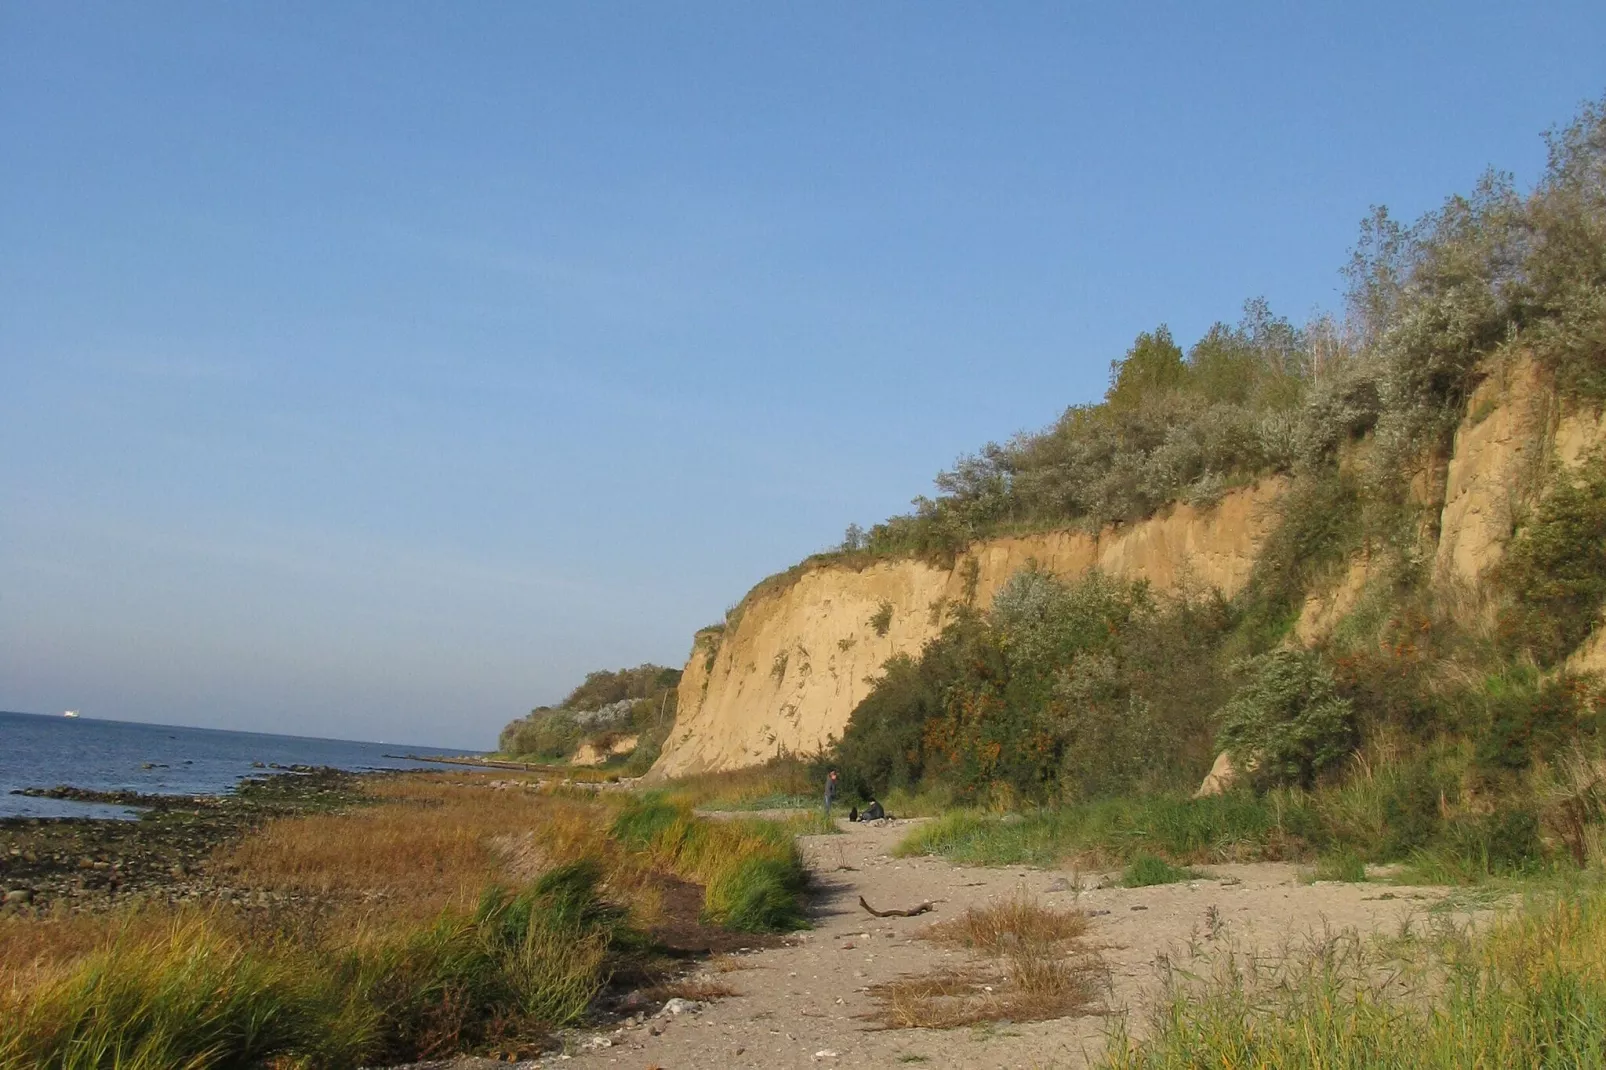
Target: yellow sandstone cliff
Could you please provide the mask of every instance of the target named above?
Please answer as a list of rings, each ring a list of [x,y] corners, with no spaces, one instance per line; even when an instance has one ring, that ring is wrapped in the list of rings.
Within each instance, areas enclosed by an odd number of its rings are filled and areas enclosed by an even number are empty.
[[[844,730],[850,714],[888,658],[899,653],[915,654],[939,632],[946,607],[961,604],[987,605],[1010,576],[1030,562],[1061,576],[1076,576],[1096,566],[1113,575],[1146,579],[1162,590],[1189,583],[1233,594],[1248,580],[1258,546],[1275,522],[1275,504],[1287,483],[1273,477],[1230,493],[1210,509],[1178,504],[1149,520],[1107,529],[1095,536],[1074,529],[978,541],[947,569],[916,560],[883,561],[861,568],[829,563],[807,568],[789,582],[765,584],[748,597],[726,632],[700,632],[679,687],[677,723],[650,775],[654,779],[737,768],[762,762],[782,751],[813,753]]]

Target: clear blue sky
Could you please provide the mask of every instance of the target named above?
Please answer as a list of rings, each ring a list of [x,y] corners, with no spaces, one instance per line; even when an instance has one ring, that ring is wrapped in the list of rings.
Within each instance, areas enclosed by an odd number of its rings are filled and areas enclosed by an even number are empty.
[[[1606,89],[1606,4],[1048,4],[0,3],[0,708],[468,747],[488,747],[506,719],[563,694],[588,668],[684,660],[691,638],[761,577],[905,506],[954,457],[1102,394],[1109,363],[1139,331],[1165,321],[1185,343],[1259,294],[1295,319],[1338,304],[1341,265],[1370,204],[1414,217],[1496,164],[1530,183],[1544,163],[1540,133]]]

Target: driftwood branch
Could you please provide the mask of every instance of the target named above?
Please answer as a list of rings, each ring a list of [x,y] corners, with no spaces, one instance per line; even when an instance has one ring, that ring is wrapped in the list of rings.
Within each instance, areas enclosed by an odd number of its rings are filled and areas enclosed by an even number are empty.
[[[867,913],[878,918],[889,917],[910,917],[920,915],[934,910],[934,904],[929,901],[921,903],[919,906],[909,909],[878,910],[870,906],[863,896],[859,896],[859,904]]]

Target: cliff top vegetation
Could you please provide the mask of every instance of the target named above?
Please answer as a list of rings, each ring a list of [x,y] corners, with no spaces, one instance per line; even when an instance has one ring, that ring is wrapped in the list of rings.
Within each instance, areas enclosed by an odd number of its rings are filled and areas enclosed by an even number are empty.
[[[1218,322],[1184,350],[1165,324],[1139,334],[1125,354],[1111,362],[1109,388],[1101,402],[1071,406],[1050,427],[985,445],[936,476],[936,495],[916,498],[913,511],[863,529],[850,526],[838,555],[950,555],[973,539],[1013,529],[1084,524],[1094,527],[1142,518],[1173,501],[1212,503],[1226,489],[1265,473],[1320,468],[1347,439],[1373,430],[1399,453],[1442,444],[1475,384],[1481,362],[1502,348],[1531,350],[1574,397],[1606,398],[1606,220],[1606,99],[1585,105],[1571,123],[1548,133],[1549,165],[1534,189],[1519,192],[1508,174],[1490,170],[1470,194],[1455,196],[1413,223],[1402,223],[1380,206],[1362,223],[1358,244],[1344,272],[1349,287],[1343,316],[1321,315],[1300,326],[1274,313],[1262,298],[1249,300],[1236,323]]]

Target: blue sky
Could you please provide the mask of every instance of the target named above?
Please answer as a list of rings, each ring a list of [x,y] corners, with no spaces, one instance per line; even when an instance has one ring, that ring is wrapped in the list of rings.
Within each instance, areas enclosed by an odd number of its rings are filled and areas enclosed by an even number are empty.
[[[1542,132],[1606,89],[1606,4],[1283,5],[76,3],[0,1],[0,708],[466,747],[488,747],[506,719],[560,696],[589,668],[684,660],[692,636],[763,576],[905,506],[954,457],[1102,394],[1109,364],[1138,332],[1165,321],[1186,342],[1257,294],[1294,319],[1339,305],[1340,269],[1370,204],[1414,217],[1495,165],[1530,183],[1544,164]]]

